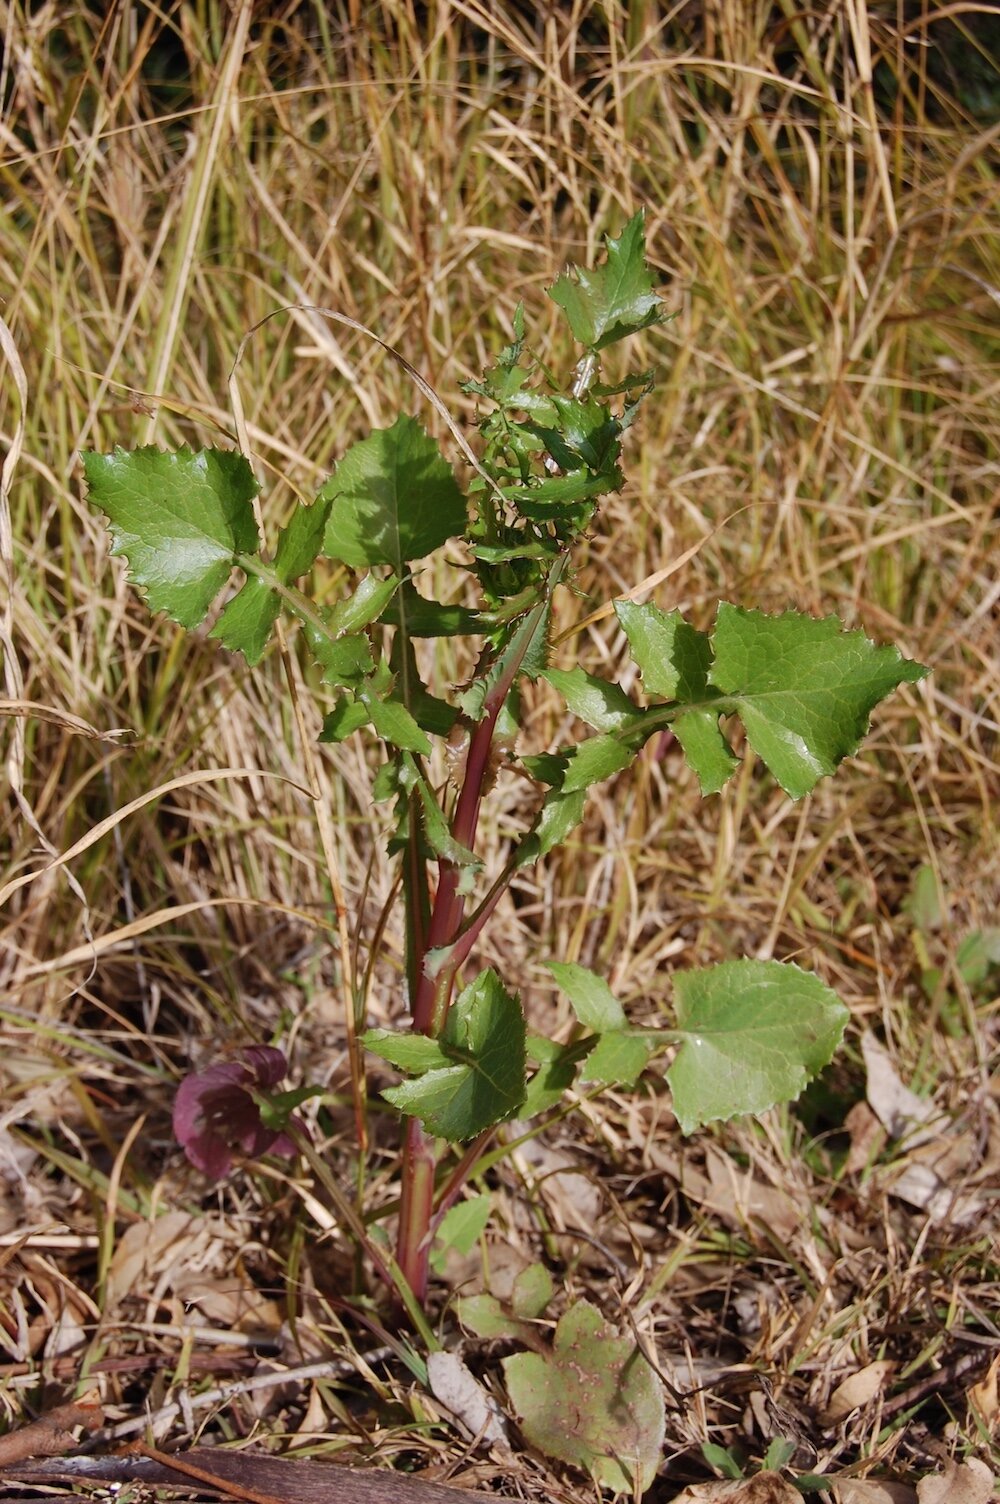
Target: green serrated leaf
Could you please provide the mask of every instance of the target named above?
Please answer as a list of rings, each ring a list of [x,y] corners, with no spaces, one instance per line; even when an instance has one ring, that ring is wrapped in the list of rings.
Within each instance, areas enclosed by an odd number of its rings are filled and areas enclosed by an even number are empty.
[[[507,1390],[526,1441],[548,1455],[589,1471],[599,1486],[636,1497],[650,1485],[658,1470],[665,1431],[663,1388],[631,1336],[622,1336],[590,1303],[580,1300],[558,1320],[551,1353],[519,1353],[502,1360]]]
[[[719,723],[719,712],[711,709],[692,711],[678,716],[672,724],[672,728],[684,752],[688,765],[697,775],[702,795],[706,796],[721,791],[740,762],[723,735]]]
[[[394,634],[390,657],[390,667],[395,678],[396,696],[405,705],[421,730],[432,735],[446,737],[458,719],[458,711],[445,700],[431,694],[421,678],[412,641],[402,630]]]
[[[516,1114],[525,1098],[525,1020],[518,1000],[504,988],[495,972],[487,969],[462,991],[450,1010],[438,1043],[452,1064],[445,1068],[429,1070],[417,1079],[385,1091],[384,1096],[403,1112],[420,1118],[429,1133],[456,1142],[463,1141]]]
[[[554,394],[550,399],[556,418],[556,425],[533,423],[528,427],[542,443],[561,470],[571,472],[583,468],[594,473],[609,476],[615,471],[621,448],[621,423],[606,407],[592,396],[583,401],[573,398]]]
[[[586,788],[567,793],[557,788],[551,790],[546,797],[534,829],[521,843],[517,855],[517,867],[528,865],[544,856],[555,847],[562,844],[571,830],[582,820],[587,798]]]
[[[709,1121],[763,1111],[775,1104],[794,1099],[831,1058],[844,1033],[849,1014],[842,1002],[819,978],[788,962],[740,960],[675,975],[676,1023],[683,1042],[667,1074],[678,1121],[685,1135]]]
[[[792,610],[775,616],[722,603],[711,642],[715,652],[710,681],[731,700],[742,718],[750,744],[791,798],[801,797],[857,750],[868,729],[871,710],[900,683],[920,681],[929,671],[918,663],[903,658],[895,646],[878,647],[860,631],[845,631],[836,616],[815,619]]]
[[[526,1121],[560,1103],[566,1092],[573,1085],[582,1051],[578,1045],[559,1046],[548,1040],[541,1042],[551,1047],[551,1053],[539,1061],[539,1068],[528,1082],[524,1101],[517,1116]],[[534,1059],[539,1060],[537,1051],[533,1051],[529,1044],[528,1054]]]
[[[195,452],[185,446],[169,453],[150,446],[129,452],[117,447],[112,454],[87,453],[82,457],[91,501],[108,517],[115,555],[127,557],[131,582],[144,592],[151,610],[164,612],[187,629],[200,625],[229,576],[237,555],[256,553],[260,542],[251,502],[260,489],[248,462],[241,454],[211,448]]]
[[[353,594],[337,604],[330,613],[328,619],[328,627],[338,636],[359,632],[382,617],[400,586],[400,579],[394,574],[383,580],[370,573],[360,580]]]
[[[302,634],[313,656],[323,671],[323,678],[326,682],[346,688],[359,688],[362,682],[375,671],[375,663],[368,637],[360,632],[337,636],[332,623],[324,632],[308,620],[302,623]]]
[[[566,994],[580,1023],[599,1034],[626,1028],[627,1020],[624,1010],[604,978],[578,963],[546,961],[545,965],[562,991]]]
[[[311,507],[298,503],[286,527],[280,531],[272,568],[283,584],[290,584],[310,570],[321,548],[331,504],[328,500],[319,499]]]
[[[615,612],[629,643],[633,658],[639,667],[646,691],[670,700],[699,701],[709,697],[708,675],[712,654],[709,638],[686,623],[678,610],[666,614],[651,603],[641,604],[621,600],[614,603]]]
[[[258,577],[250,576],[235,596],[226,605],[208,636],[218,639],[229,651],[241,651],[252,668],[260,661],[281,608],[280,597]]]
[[[563,697],[570,711],[598,731],[609,732],[631,726],[640,720],[642,713],[620,686],[585,672],[582,668],[577,667],[570,670],[548,669],[543,676]]]
[[[358,697],[367,710],[372,724],[380,737],[387,743],[400,749],[422,755],[430,755],[432,744],[409,710],[402,703],[388,695],[383,695],[372,689],[367,688],[359,691]]]
[[[661,317],[662,300],[655,294],[645,258],[644,212],[640,210],[626,225],[616,240],[605,236],[607,254],[605,262],[593,271],[574,266],[572,275],[564,273],[549,291],[549,296],[566,312],[574,337],[582,344],[596,352],[658,321]]]
[[[648,1063],[656,1043],[641,1034],[622,1031],[615,1031],[603,1034],[585,1060],[581,1074],[581,1081],[594,1084],[633,1086]]]
[[[583,467],[561,475],[549,475],[530,484],[501,487],[505,498],[516,504],[519,512],[528,519],[540,522],[560,520],[581,521],[592,511],[592,506],[581,506],[580,503],[592,502],[605,495],[620,490],[624,483],[624,477],[618,469],[596,475]]]
[[[387,625],[403,627],[408,637],[430,637],[435,638],[482,633],[484,624],[480,613],[459,605],[448,605],[422,597],[409,580],[404,582],[398,597],[383,616]]]
[[[251,667],[260,660],[282,605],[281,597],[265,577],[251,573],[236,596],[227,605],[209,635],[221,641],[228,649],[242,651]],[[274,560],[267,574],[284,586],[290,585],[312,567],[321,544],[330,503],[319,502],[312,506],[298,505],[287,526],[280,531]],[[237,561],[246,566],[250,561],[244,556]]]
[[[424,816],[424,828],[429,846],[436,856],[455,865],[480,869],[483,863],[475,853],[454,839],[440,806],[425,778],[421,776],[414,765],[414,784],[420,797]]]
[[[414,419],[402,414],[390,428],[376,431],[350,448],[320,493],[320,499],[333,501],[324,541],[324,553],[355,568],[387,563],[401,577],[408,562],[425,557],[449,538],[464,533],[467,518],[466,501],[437,444]]]
[[[612,734],[593,737],[573,748],[568,758],[568,765],[563,778],[562,789],[565,794],[582,791],[622,770],[634,760],[637,750],[635,746]]]
[[[366,707],[357,700],[342,699],[325,717],[319,739],[322,743],[336,743],[345,740],[355,732],[370,723],[370,716]]]
[[[408,792],[409,786],[407,778],[403,776],[399,757],[394,756],[381,764],[376,773],[372,785],[372,798],[375,803],[381,803]]]
[[[421,1033],[396,1031],[377,1028],[366,1031],[360,1039],[365,1048],[399,1069],[418,1075],[431,1070],[447,1067],[451,1062],[437,1040]]]

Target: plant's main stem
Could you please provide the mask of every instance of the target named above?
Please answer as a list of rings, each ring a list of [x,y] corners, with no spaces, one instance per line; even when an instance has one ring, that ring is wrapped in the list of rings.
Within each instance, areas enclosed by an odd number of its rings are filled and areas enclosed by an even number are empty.
[[[431,952],[457,946],[464,916],[465,899],[460,890],[462,870],[458,863],[442,859],[439,865],[439,883],[422,943],[415,925],[408,932],[407,975],[412,985],[412,1028],[436,1038],[444,1027],[458,970],[507,883],[492,888],[489,903],[481,906],[474,934],[462,937],[464,942],[442,966],[430,970],[428,960]],[[564,562],[561,558],[551,570],[543,595],[518,628],[501,659],[497,676],[485,693],[481,717],[471,733],[463,780],[451,824],[451,836],[467,850],[473,850],[498,718],[547,611],[552,592],[561,576]],[[437,1154],[434,1138],[428,1136],[417,1118],[408,1119],[403,1147],[401,1201],[396,1260],[416,1299],[423,1303],[427,1293]],[[408,908],[413,909],[413,894],[408,894]]]

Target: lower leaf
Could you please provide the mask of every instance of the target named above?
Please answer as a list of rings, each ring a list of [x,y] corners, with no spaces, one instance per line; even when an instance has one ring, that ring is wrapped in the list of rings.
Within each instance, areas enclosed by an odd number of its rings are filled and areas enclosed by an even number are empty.
[[[677,1027],[682,1043],[667,1075],[680,1128],[686,1134],[710,1121],[764,1111],[777,1103],[794,1099],[831,1059],[842,1038],[850,1014],[844,1004],[819,978],[790,962],[738,960],[677,974],[675,980]]]

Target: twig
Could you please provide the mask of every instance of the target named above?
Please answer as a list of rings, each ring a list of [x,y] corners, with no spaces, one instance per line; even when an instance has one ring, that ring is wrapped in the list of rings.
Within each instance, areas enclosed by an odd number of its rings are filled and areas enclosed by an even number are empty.
[[[134,1443],[130,1450],[162,1466],[206,1484],[230,1497],[247,1501],[251,1504],[286,1504],[283,1500],[243,1484],[225,1479],[218,1474],[201,1468],[187,1461],[181,1456],[165,1453],[144,1443]]]
[[[331,1378],[357,1373],[354,1365],[344,1358],[314,1363],[297,1368],[257,1375],[252,1378],[218,1386],[197,1395],[185,1396],[183,1405],[178,1401],[171,1401],[154,1412],[119,1423],[104,1430],[98,1439],[103,1442],[123,1439],[175,1418],[182,1413],[204,1410],[230,1401],[243,1395],[256,1392],[282,1384],[324,1378]],[[369,1363],[377,1362],[390,1355],[391,1349],[383,1348],[365,1356]]]

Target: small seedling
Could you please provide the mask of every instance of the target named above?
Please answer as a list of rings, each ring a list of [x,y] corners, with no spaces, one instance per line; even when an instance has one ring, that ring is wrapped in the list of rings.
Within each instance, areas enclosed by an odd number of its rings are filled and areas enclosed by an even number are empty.
[[[399,864],[409,1022],[364,1034],[364,1046],[405,1076],[382,1094],[404,1117],[396,1264],[417,1303],[426,1300],[433,1237],[501,1124],[547,1112],[573,1087],[632,1086],[658,1050],[675,1050],[667,1075],[681,1131],[791,1099],[828,1062],[843,1033],[848,1011],[826,985],[794,964],[740,959],[673,975],[673,1025],[655,1030],[636,1027],[601,976],[558,957],[545,963],[580,1025],[568,1043],[530,1033],[517,992],[492,968],[466,979],[462,971],[514,876],[564,843],[581,820],[590,788],[629,769],[649,742],[670,730],[706,796],[722,789],[740,762],[722,728],[738,717],[750,747],[792,799],[803,796],[858,748],[874,707],[898,685],[922,679],[926,669],[837,621],[720,604],[710,633],[651,603],[614,602],[616,616],[642,680],[642,697],[549,651],[552,596],[573,581],[573,552],[590,530],[601,498],[623,489],[622,440],[653,385],[648,371],[601,383],[602,353],[663,317],[645,256],[642,213],[610,240],[601,266],[564,273],[550,290],[581,353],[565,388],[530,350],[519,306],[510,342],[481,380],[466,386],[480,406],[478,455],[465,490],[436,443],[410,415],[352,445],[311,505],[300,504],[266,551],[254,515],[259,485],[246,455],[217,449],[136,450],[84,456],[90,499],[109,519],[114,546],[150,605],[189,629],[201,626],[239,569],[244,583],[226,600],[210,634],[257,665],[280,615],[298,624],[326,709],[322,740],[372,737],[382,752],[372,797],[392,808],[387,855]],[[561,1317],[550,1348],[506,1359],[511,1396],[539,1445],[588,1465],[602,1483],[631,1486],[652,1476],[662,1416],[650,1368],[591,1306],[579,1302]],[[285,1149],[288,1116],[265,1111],[278,1064],[269,1057],[230,1070],[218,1087],[241,1098],[245,1132],[220,1142],[210,1123],[179,1113],[179,1128],[207,1171],[227,1167],[232,1146]],[[507,768],[538,790],[535,821],[511,842],[500,872],[485,873],[479,839],[482,806]],[[523,686],[541,678],[588,732],[568,746],[527,748],[518,734]],[[566,1417],[538,1406],[564,1367],[575,1365],[590,1374],[593,1403],[574,1441],[556,1445]],[[460,687],[421,679],[422,639],[470,639],[471,678]],[[335,561],[354,584],[330,607],[298,588],[319,560]],[[625,1429],[604,1426],[611,1402],[591,1358],[596,1344],[618,1364]],[[420,563],[445,546],[453,585],[446,602],[427,597]],[[182,1086],[192,1111],[209,1099]]]

